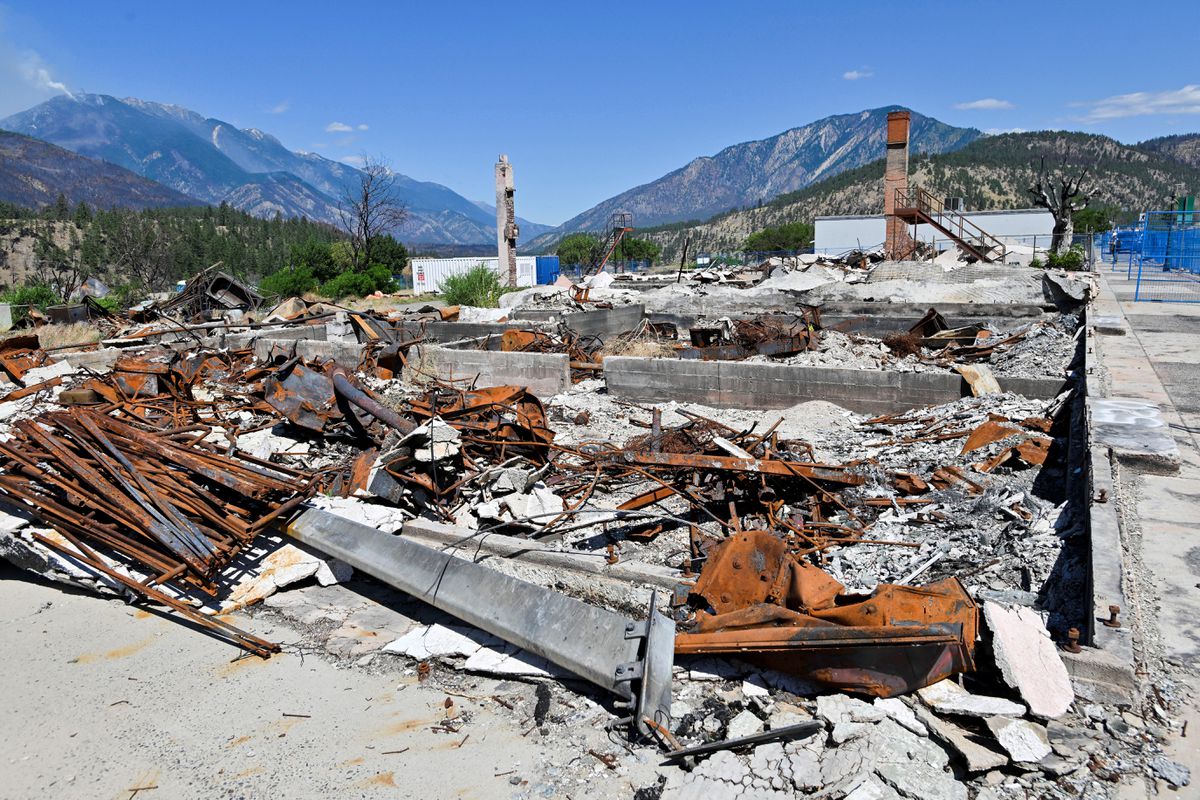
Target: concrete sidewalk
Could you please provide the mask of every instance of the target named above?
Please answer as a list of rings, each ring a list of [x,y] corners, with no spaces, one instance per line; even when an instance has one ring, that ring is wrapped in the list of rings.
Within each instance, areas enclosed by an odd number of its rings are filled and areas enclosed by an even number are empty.
[[[1125,552],[1127,593],[1138,620],[1135,643],[1138,652],[1147,703],[1161,703],[1156,693],[1171,690],[1159,680],[1165,675],[1184,683],[1191,695],[1167,712],[1194,731],[1200,730],[1200,715],[1194,702],[1200,683],[1200,542],[1196,524],[1200,517],[1200,304],[1133,302],[1134,281],[1100,264],[1101,293],[1095,305],[1093,325],[1107,317],[1099,331],[1125,329],[1125,335],[1103,335],[1098,338],[1111,396],[1143,399],[1158,407],[1179,449],[1180,467],[1177,474],[1149,474],[1125,467],[1121,471],[1122,544]],[[1175,727],[1169,754],[1197,774],[1200,764],[1200,750]]]

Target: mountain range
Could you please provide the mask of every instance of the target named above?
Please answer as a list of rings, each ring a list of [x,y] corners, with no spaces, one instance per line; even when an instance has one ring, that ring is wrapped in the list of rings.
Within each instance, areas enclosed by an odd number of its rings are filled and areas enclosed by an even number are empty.
[[[226,203],[259,216],[303,216],[317,221],[335,222],[338,197],[358,184],[360,173],[356,168],[312,153],[289,151],[276,137],[255,128],[241,129],[218,119],[205,117],[181,106],[94,94],[62,95],[0,121],[0,128],[39,138],[82,156],[107,161],[203,203]],[[474,203],[445,186],[396,173],[397,193],[408,209],[408,219],[397,235],[406,241],[466,244],[495,242],[495,215],[485,204]],[[540,227],[526,222],[535,232]]]
[[[1033,164],[1044,155],[1049,165],[1069,161],[1073,172],[1087,165],[1088,175],[1085,185],[1093,206],[1107,207],[1129,222],[1142,210],[1169,207],[1180,185],[1200,189],[1200,164],[1190,160],[1194,155],[1187,142],[1200,142],[1200,135],[1173,137],[1170,146],[1159,146],[1160,140],[1128,146],[1105,136],[1060,130],[984,136],[953,152],[914,156],[910,161],[910,184],[922,186],[940,197],[963,197],[967,209],[980,210],[1030,207],[1033,201],[1027,190],[1034,180]],[[792,193],[781,195],[761,206],[721,213],[703,222],[679,223],[638,231],[662,246],[664,260],[676,259],[685,239],[690,241],[690,252],[738,251],[748,235],[761,229],[793,222],[811,222],[818,215],[882,214],[884,161],[880,159]]]
[[[552,233],[531,242],[530,247],[546,246],[569,232],[604,230],[613,211],[632,212],[634,223],[638,228],[680,221],[703,219],[734,208],[756,206],[781,194],[792,192],[877,159],[882,154],[887,113],[902,107],[892,106],[830,116],[762,140],[745,142],[724,148],[715,155],[700,157],[660,178],[617,195],[568,220]],[[956,150],[984,135],[978,129],[954,127],[912,111],[910,139],[912,152],[941,153]]]
[[[51,203],[62,193],[74,204],[82,201],[93,207],[118,206],[139,209],[195,204],[193,199],[181,193],[115,165],[81,156],[44,141],[12,132],[0,131],[0,199],[26,207],[37,208]]]

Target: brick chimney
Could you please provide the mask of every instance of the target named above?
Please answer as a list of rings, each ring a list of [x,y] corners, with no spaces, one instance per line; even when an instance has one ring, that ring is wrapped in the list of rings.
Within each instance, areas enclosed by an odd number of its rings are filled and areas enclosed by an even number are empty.
[[[901,258],[908,254],[910,242],[906,223],[895,215],[897,189],[908,190],[908,154],[910,119],[910,111],[894,111],[888,113],[886,135],[887,154],[884,181],[884,211],[886,219],[886,231],[885,250],[888,258]]]

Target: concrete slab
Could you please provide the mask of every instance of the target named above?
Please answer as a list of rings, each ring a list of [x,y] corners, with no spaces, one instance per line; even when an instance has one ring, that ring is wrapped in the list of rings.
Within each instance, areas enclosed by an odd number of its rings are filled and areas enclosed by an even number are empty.
[[[990,601],[984,603],[984,617],[993,637],[993,649],[998,666],[1006,683],[1017,691],[1034,716],[1049,719],[1060,717],[1068,710],[1074,699],[1074,692],[1066,669],[1039,613],[1032,609],[1023,607],[1009,608]]]
[[[1111,449],[1120,460],[1141,471],[1164,474],[1178,471],[1180,460],[1179,450],[1156,404],[1133,397],[1113,397],[1109,398],[1089,398],[1088,402],[1096,444]]]

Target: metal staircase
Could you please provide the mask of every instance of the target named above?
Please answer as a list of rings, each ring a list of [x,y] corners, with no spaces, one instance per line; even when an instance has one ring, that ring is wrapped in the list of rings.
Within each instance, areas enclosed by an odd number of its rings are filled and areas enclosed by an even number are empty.
[[[604,267],[625,235],[633,231],[632,214],[627,212],[618,212],[611,215],[608,229],[595,258],[586,268],[581,277],[585,277],[602,271]]]
[[[985,231],[965,217],[962,213],[945,208],[944,203],[920,187],[896,189],[894,215],[909,224],[929,224],[949,238],[965,251],[984,263],[1004,263],[1006,248],[1001,240]]]

